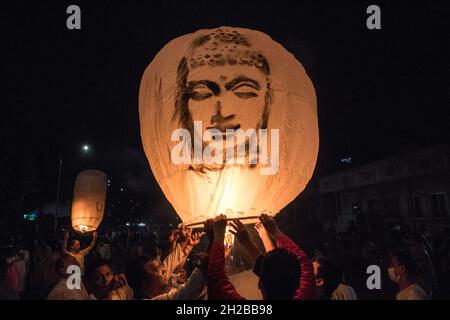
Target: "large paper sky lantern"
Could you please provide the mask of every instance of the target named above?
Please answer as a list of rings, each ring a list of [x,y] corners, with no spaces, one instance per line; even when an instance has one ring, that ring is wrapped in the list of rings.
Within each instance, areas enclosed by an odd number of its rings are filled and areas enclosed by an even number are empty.
[[[313,174],[318,152],[319,141],[316,96],[312,83],[299,61],[278,43],[262,32],[241,28],[221,27],[216,29],[202,30],[172,40],[160,51],[146,69],[141,81],[139,97],[139,108],[142,143],[153,173],[164,193],[184,223],[188,224],[201,222],[223,212],[229,217],[248,218],[264,213],[275,215],[302,192]]]
[[[107,177],[103,172],[95,170],[86,170],[78,173],[75,183],[72,204],[71,220],[73,229],[82,233],[96,231],[103,218],[105,205],[107,186]]]

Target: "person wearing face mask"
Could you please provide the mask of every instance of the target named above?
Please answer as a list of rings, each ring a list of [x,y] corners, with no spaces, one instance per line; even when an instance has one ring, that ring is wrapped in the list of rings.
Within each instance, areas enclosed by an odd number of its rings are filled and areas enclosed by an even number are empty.
[[[416,281],[417,271],[417,267],[413,257],[409,253],[399,251],[392,254],[390,258],[390,262],[389,266],[388,271],[389,278],[399,286],[399,291],[396,296],[396,300],[426,300],[431,299],[422,288],[418,285]]]

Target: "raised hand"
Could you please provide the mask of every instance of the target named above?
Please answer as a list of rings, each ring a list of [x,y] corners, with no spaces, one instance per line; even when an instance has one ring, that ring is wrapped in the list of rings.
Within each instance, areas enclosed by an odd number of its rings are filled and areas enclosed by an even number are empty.
[[[254,227],[255,229],[258,233],[262,240],[263,239],[270,238],[270,236],[264,226],[261,222],[257,222]]]
[[[234,234],[240,243],[244,246],[246,250],[253,262],[254,263],[261,253],[257,246],[252,242],[249,233],[247,229],[243,223],[237,219],[233,219],[231,223],[230,222],[231,227],[230,232]]]
[[[178,229],[176,229],[170,232],[168,237],[169,245],[172,247],[170,248],[174,248],[176,243],[180,236],[180,233]]]
[[[192,231],[192,229],[188,228],[183,224],[184,225],[181,225],[179,229],[182,240],[186,241],[187,240],[190,238]]]
[[[201,237],[206,233],[204,232],[198,232],[191,234],[191,235],[189,239],[189,243],[191,246],[195,246],[199,244],[201,241]]]
[[[262,241],[266,252],[268,252],[276,248],[270,236],[265,228],[261,222],[257,222],[254,227],[255,229],[258,233]]]
[[[115,276],[114,277],[116,285],[117,283],[117,288],[122,287],[127,285],[127,282],[126,278],[124,274],[120,274]]]
[[[216,240],[223,242],[224,240],[226,227],[227,225],[227,219],[226,215],[220,214],[214,218],[213,226],[213,230],[215,239]]]
[[[239,242],[243,243],[241,244],[246,244],[251,241],[250,238],[248,231],[244,224],[238,219],[233,219],[230,223],[231,227],[230,232],[235,235]]]
[[[275,221],[271,216],[264,214],[262,214],[259,218],[262,224],[267,232],[270,236],[272,238],[277,241],[283,234],[279,229]]]

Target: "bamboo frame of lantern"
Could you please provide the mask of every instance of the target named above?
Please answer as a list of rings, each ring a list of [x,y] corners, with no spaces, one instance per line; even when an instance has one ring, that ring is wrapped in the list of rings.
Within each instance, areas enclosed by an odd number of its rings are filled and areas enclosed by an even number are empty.
[[[239,220],[253,220],[250,222],[246,222],[248,223],[252,223],[256,222],[257,219],[259,219],[259,216],[250,216],[246,217],[232,218],[227,218],[227,221],[231,221],[236,219]],[[202,221],[204,222],[198,222],[185,225],[187,226],[185,227],[190,228],[198,226],[202,226],[204,225],[206,221]]]

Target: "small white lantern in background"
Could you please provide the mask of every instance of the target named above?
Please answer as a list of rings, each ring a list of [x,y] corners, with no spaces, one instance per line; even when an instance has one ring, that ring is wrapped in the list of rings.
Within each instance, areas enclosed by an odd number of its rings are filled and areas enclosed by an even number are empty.
[[[82,233],[96,231],[103,218],[105,205],[107,185],[107,176],[103,172],[96,170],[86,170],[79,173],[76,179],[75,183],[73,196],[71,218],[72,226],[74,230]]]

